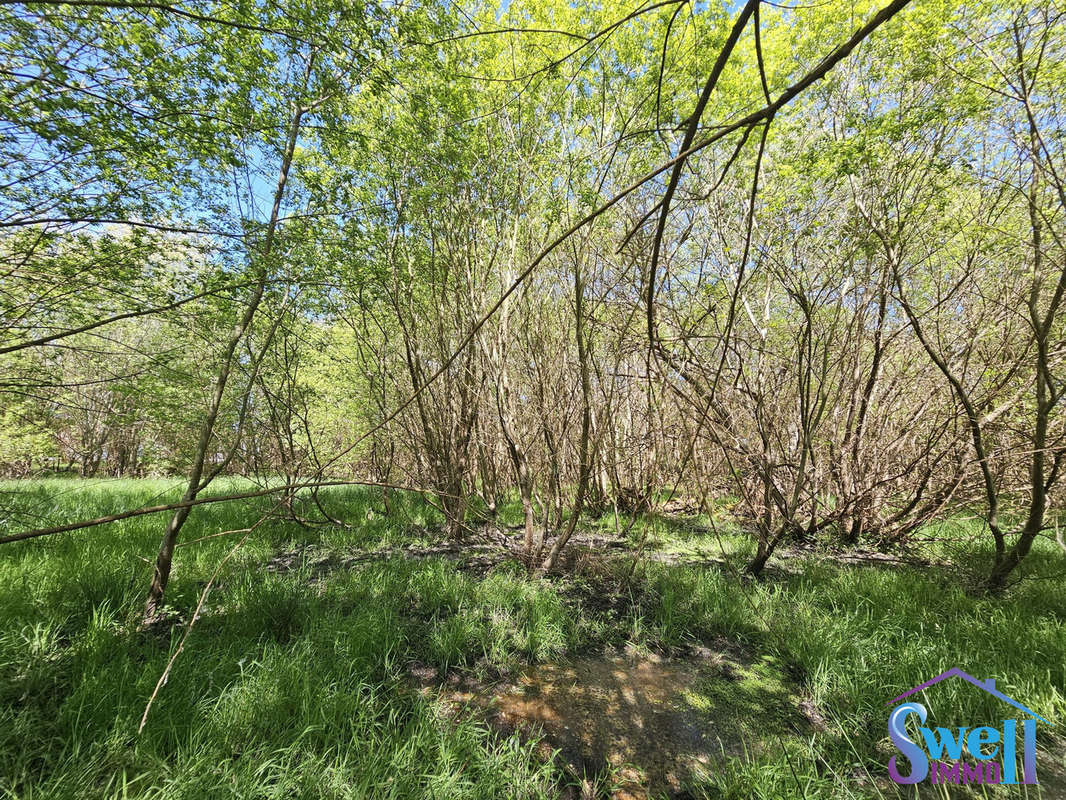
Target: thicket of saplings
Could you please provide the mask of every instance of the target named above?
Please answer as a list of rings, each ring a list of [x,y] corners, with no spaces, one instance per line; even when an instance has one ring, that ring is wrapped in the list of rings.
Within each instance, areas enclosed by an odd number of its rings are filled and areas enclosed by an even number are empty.
[[[1062,30],[1051,6],[931,10],[891,3],[856,25],[829,8],[771,14],[753,1],[732,14],[676,7],[621,9],[515,7],[516,31],[480,35],[450,9],[325,8],[288,17],[243,20],[92,7],[70,17],[45,4],[5,12],[18,33],[2,45],[17,60],[68,78],[12,77],[4,225],[3,470],[9,475],[185,475],[185,488],[165,527],[146,615],[162,600],[181,528],[215,477],[236,473],[274,482],[278,504],[291,506],[291,485],[351,480],[424,490],[442,510],[448,538],[471,536],[511,494],[523,504],[522,541],[530,563],[551,571],[584,510],[714,509],[739,523],[758,544],[746,569],[757,576],[780,544],[828,537],[848,546],[913,546],[924,524],[962,514],[981,517],[992,549],[981,588],[1002,591],[1039,537],[1049,535],[1063,451],[1064,160],[1059,112]],[[542,48],[566,23],[584,32],[553,62]],[[703,67],[696,42],[727,32],[713,65]],[[6,539],[42,535],[56,526],[29,522]],[[710,71],[697,94],[682,76]],[[669,125],[684,133],[680,152],[670,145]]]
[[[1041,714],[1062,710],[1062,475],[1066,373],[1066,153],[1060,104],[1066,90],[1062,12],[1050,3],[827,3],[808,6],[537,2],[380,4],[331,0],[305,7],[34,2],[1,5],[0,160],[0,568],[3,615],[0,794],[35,796],[35,764],[48,767],[45,795],[138,792],[170,780],[169,794],[343,792],[493,795],[493,774],[524,776],[514,795],[549,793],[547,773],[513,740],[500,744],[474,723],[442,728],[425,704],[400,693],[403,660],[428,657],[443,668],[552,658],[605,644],[661,648],[724,634],[796,667],[814,701],[831,715],[832,744],[767,755],[716,779],[773,793],[801,778],[812,791],[843,797],[850,763],[874,764],[876,686],[917,684],[967,651],[989,675],[1007,675]],[[414,540],[507,545],[504,565],[481,581],[434,560],[263,578],[263,563],[308,544],[341,554]],[[575,600],[575,544],[631,549],[623,565],[604,555],[622,617]],[[826,548],[892,553],[935,570],[843,569],[808,557]],[[129,740],[159,676],[164,724]],[[663,567],[644,556],[693,549],[723,566]],[[225,765],[246,747],[256,764]]]

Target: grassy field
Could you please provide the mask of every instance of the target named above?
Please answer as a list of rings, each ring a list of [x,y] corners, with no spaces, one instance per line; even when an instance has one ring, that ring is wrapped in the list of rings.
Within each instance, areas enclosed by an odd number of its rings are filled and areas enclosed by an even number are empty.
[[[659,561],[641,561],[627,583],[631,560],[621,547],[612,558],[589,558],[578,575],[533,580],[517,562],[502,563],[485,572],[459,570],[449,558],[404,558],[398,548],[434,541],[435,515],[415,498],[399,498],[390,518],[380,513],[380,497],[357,489],[336,489],[325,495],[329,508],[354,524],[348,530],[275,521],[258,528],[225,567],[140,736],[136,731],[147,701],[185,629],[182,623],[142,632],[136,628],[163,519],[155,516],[0,547],[0,798],[534,798],[555,796],[565,778],[535,753],[534,743],[496,735],[474,717],[442,715],[432,698],[411,690],[409,668],[415,662],[478,676],[625,647],[668,655],[723,640],[784,665],[825,723],[808,737],[780,749],[733,760],[691,791],[695,797],[877,797],[886,787],[886,700],[954,665],[985,679],[1062,727],[1066,720],[1066,557],[1054,542],[1042,541],[1029,566],[1029,577],[1000,600],[969,596],[973,571],[988,560],[964,524],[927,532],[938,567],[845,563],[822,550],[786,556],[765,582],[741,582],[734,571],[750,545],[728,530],[720,542],[693,519],[643,519],[629,534]],[[54,481],[0,485],[6,530],[98,515],[177,497],[178,481]],[[192,542],[179,550],[167,602],[186,622],[206,582],[239,534]],[[267,501],[201,506],[186,526],[185,541],[248,526],[269,506]],[[1001,719],[996,701],[959,680],[936,687],[935,704],[968,719]],[[1040,744],[1064,767],[1061,742],[1042,727]],[[345,561],[343,555],[389,547],[392,557]],[[610,535],[613,520],[586,520],[588,530]],[[724,554],[724,564],[698,563]]]

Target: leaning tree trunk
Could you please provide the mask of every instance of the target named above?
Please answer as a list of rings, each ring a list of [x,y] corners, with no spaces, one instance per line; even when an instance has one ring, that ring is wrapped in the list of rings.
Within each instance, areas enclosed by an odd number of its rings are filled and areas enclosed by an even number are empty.
[[[245,307],[227,338],[222,360],[214,381],[207,414],[201,426],[193,461],[182,502],[193,501],[213,478],[213,473],[204,481],[204,473],[214,437],[216,424],[232,369],[237,348],[251,326],[265,291],[280,212],[304,109],[298,107],[292,119],[279,173],[271,215],[266,230],[262,249],[257,256],[256,281]],[[144,612],[144,620],[148,622],[155,618],[162,604],[172,568],[173,556],[181,530],[191,512],[191,506],[184,506],[176,511],[167,524],[155,564]]]
[[[1026,521],[1015,543],[1006,551],[998,550],[994,565],[985,583],[985,588],[991,593],[999,593],[1006,588],[1008,578],[1027,556],[1036,538],[1043,530],[1047,506],[1048,493],[1058,478],[1058,453],[1048,475],[1047,463],[1048,435],[1050,417],[1061,396],[1061,390],[1056,390],[1056,383],[1051,366],[1052,343],[1050,339],[1066,289],[1066,262],[1058,271],[1055,289],[1047,309],[1043,313],[1038,306],[1044,275],[1044,260],[1041,237],[1042,223],[1038,204],[1039,174],[1035,169],[1029,192],[1028,208],[1032,233],[1033,277],[1027,307],[1036,345],[1035,374],[1035,415],[1030,462],[1030,498]],[[1039,133],[1034,119],[1030,114],[1031,156],[1035,165],[1040,157]],[[1061,205],[1066,206],[1066,196],[1059,184]]]

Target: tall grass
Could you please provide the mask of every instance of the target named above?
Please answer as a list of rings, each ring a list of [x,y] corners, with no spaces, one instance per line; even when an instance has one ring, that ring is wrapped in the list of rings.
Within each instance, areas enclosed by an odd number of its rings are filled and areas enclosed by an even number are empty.
[[[693,791],[712,797],[876,797],[883,789],[857,775],[884,776],[885,701],[952,665],[986,678],[1051,720],[1066,720],[1066,579],[1024,582],[1003,599],[974,598],[949,571],[843,566],[827,560],[806,560],[791,575],[749,585],[718,568],[645,564],[612,605],[596,601],[609,582],[581,591],[581,580],[536,580],[512,563],[479,577],[444,559],[389,558],[323,572],[313,559],[333,550],[380,547],[427,537],[435,512],[407,497],[392,517],[383,517],[378,494],[340,488],[323,496],[332,511],[355,523],[350,529],[302,526],[276,519],[261,528],[223,569],[203,615],[154,706],[142,736],[136,725],[183,628],[139,633],[136,626],[163,520],[158,515],[0,547],[0,798],[363,798],[544,798],[556,795],[558,775],[517,738],[496,737],[474,719],[442,717],[406,678],[415,661],[484,675],[624,643],[664,651],[724,640],[789,667],[798,692],[812,701],[826,720],[823,729],[771,752],[729,762]],[[55,481],[0,486],[9,529],[35,518],[54,523],[173,499],[180,491],[175,481]],[[180,548],[167,602],[185,616],[235,537],[222,535]],[[270,508],[269,500],[198,507],[186,527],[186,541],[248,526]],[[1002,716],[993,699],[957,680],[926,693],[935,713],[989,722]],[[1063,554],[1042,546],[1035,561],[1042,573],[1063,575]],[[280,551],[305,553],[287,572],[271,573],[263,566]],[[726,548],[743,553],[737,537]]]

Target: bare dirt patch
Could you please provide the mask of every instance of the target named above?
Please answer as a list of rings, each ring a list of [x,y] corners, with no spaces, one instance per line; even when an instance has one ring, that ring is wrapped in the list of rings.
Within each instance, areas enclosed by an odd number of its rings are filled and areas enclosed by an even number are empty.
[[[553,758],[581,796],[606,795],[619,800],[655,796],[685,797],[687,787],[706,780],[725,758],[743,758],[815,729],[818,722],[781,665],[725,646],[720,649],[701,648],[692,658],[672,659],[634,653],[616,653],[527,668],[516,679],[487,685],[455,674],[441,676],[423,665],[412,665],[411,675],[424,694],[438,697],[444,714],[475,713],[502,735],[516,733],[526,739],[537,739],[542,757]]]

